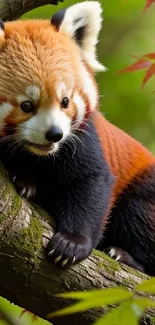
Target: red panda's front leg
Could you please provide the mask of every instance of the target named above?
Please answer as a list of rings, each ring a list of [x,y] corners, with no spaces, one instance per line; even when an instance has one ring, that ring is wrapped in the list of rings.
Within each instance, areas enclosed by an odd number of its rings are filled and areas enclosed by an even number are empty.
[[[94,175],[84,179],[83,181],[75,181],[66,189],[62,198],[58,203],[59,207],[60,207],[59,214],[56,219],[56,230],[55,234],[49,243],[47,249],[47,254],[49,259],[58,265],[63,267],[80,261],[88,257],[92,250],[98,243],[102,235],[103,227],[103,216],[107,213],[109,206],[109,201],[112,183],[111,177],[105,171],[105,175]]]

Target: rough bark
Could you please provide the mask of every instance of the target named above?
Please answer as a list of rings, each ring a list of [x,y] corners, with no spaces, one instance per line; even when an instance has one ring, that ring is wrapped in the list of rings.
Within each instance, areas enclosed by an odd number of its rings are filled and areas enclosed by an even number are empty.
[[[60,271],[48,262],[44,254],[44,248],[47,242],[52,235],[54,222],[42,209],[27,203],[17,195],[3,168],[0,166],[1,173],[0,182],[0,296],[6,297],[10,301],[27,309],[44,318],[45,318],[47,313],[63,307],[69,302],[59,298],[52,296],[57,293],[74,290],[85,290],[99,288],[112,287],[118,285],[122,285],[131,289],[137,284],[148,277],[123,265],[121,266],[100,252],[95,251],[88,259],[77,265],[67,270]],[[62,319],[58,318],[53,320],[53,324],[65,324],[70,325],[91,324],[94,319],[100,315],[103,311],[99,310],[92,310],[87,312]],[[155,316],[155,311],[151,311],[149,316]],[[142,324],[152,324],[147,322]]]
[[[37,7],[49,4],[55,5],[59,3],[57,2],[61,2],[64,0],[0,0],[0,18],[5,21],[7,20],[11,20],[19,18],[21,15]]]

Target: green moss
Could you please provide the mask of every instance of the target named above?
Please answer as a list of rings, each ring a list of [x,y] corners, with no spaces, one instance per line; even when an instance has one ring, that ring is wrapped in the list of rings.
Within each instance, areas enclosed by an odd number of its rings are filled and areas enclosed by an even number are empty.
[[[109,261],[106,265],[106,263],[100,263],[98,266],[103,269],[104,269],[106,273],[111,273],[109,274],[115,275],[116,270],[117,271],[120,271],[121,269],[120,265],[118,264],[119,263],[114,261],[114,263],[110,261],[110,264]]]
[[[94,249],[93,248],[93,252],[92,250],[93,255],[103,258],[105,254],[102,252],[98,250]]]
[[[5,220],[6,216],[2,213],[0,213],[0,223],[1,223]]]
[[[106,259],[105,263],[102,263],[104,262],[98,264],[99,267],[104,269],[105,271],[110,273],[113,274],[116,272],[114,271],[120,271],[121,269],[121,268],[118,262],[114,260],[110,257],[104,253],[100,251],[94,249],[93,252],[94,255],[97,256],[104,258]],[[107,262],[109,263],[106,263]]]
[[[43,228],[38,219],[32,216],[30,225],[28,227],[21,230],[17,237],[12,237],[9,241],[9,242],[11,245],[23,250],[28,256],[32,258],[32,259],[37,266],[39,262],[38,258],[37,258],[42,246],[42,242]]]
[[[150,324],[155,324],[155,317],[150,317]]]
[[[2,194],[2,198],[6,198],[5,197],[10,195],[11,197],[13,190],[13,189],[16,190],[13,188],[13,184],[12,186],[11,182],[8,182],[8,180],[5,186],[4,190]]]
[[[11,212],[12,216],[16,216],[21,206],[22,202],[22,201],[21,197],[17,194],[15,192],[15,195],[13,199],[12,200],[12,205],[10,211],[11,209]]]

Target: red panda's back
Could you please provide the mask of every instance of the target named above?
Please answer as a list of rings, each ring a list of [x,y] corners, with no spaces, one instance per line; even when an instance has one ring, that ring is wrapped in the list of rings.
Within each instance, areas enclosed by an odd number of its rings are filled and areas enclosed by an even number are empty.
[[[114,190],[114,200],[121,194],[123,190],[134,178],[139,176],[151,165],[155,163],[155,159],[152,155],[144,146],[120,129],[113,125],[109,122],[98,112],[96,112],[94,117],[97,131],[101,140],[102,145],[104,150],[104,154],[113,174],[116,176],[116,182]]]

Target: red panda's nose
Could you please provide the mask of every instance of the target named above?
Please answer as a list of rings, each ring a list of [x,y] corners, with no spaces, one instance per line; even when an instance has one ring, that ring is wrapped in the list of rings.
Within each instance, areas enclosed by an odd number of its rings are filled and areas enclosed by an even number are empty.
[[[63,132],[61,128],[57,126],[52,126],[47,132],[45,135],[46,139],[50,142],[56,142],[60,141],[63,136]]]

